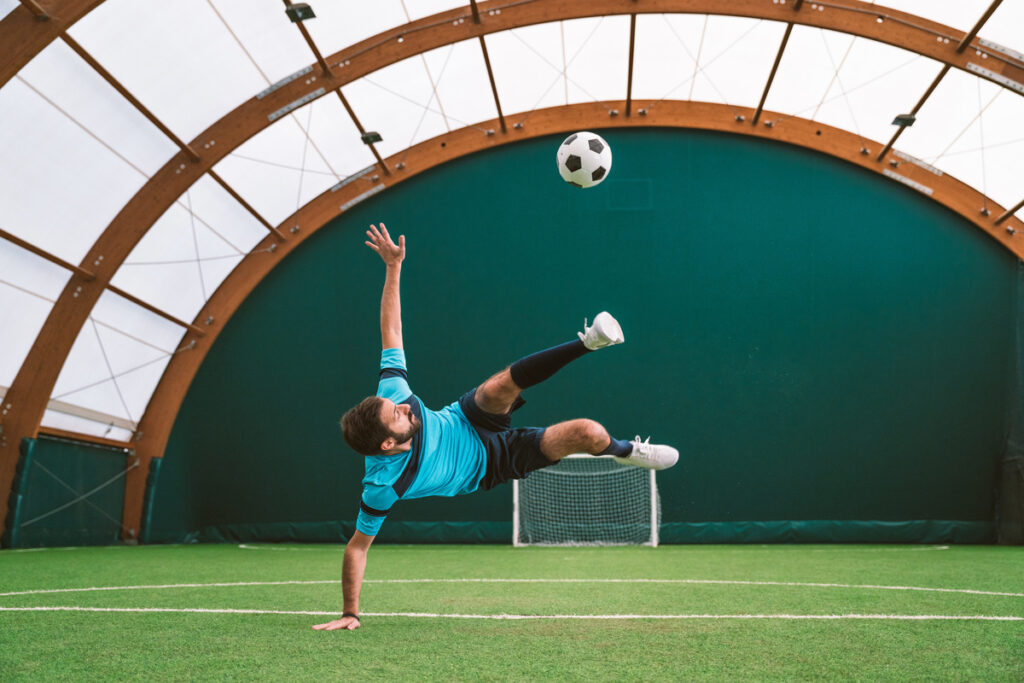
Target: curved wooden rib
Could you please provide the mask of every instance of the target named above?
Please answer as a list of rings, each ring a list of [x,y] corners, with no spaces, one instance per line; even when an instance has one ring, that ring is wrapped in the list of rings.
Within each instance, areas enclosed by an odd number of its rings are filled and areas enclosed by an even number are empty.
[[[465,26],[461,40],[532,23],[606,15],[657,13],[709,14],[763,19],[819,27],[869,38],[907,49],[962,69],[970,59],[985,53],[984,65],[997,74],[1020,82],[1024,81],[1024,62],[993,51],[981,45],[976,36],[983,19],[968,33],[907,13],[857,0],[833,0],[806,7],[802,2],[768,5],[762,0],[731,0],[728,4],[717,0],[650,0],[639,6],[634,0],[592,0],[586,3],[569,3],[559,0],[535,0],[525,3],[520,0],[493,0],[474,7],[467,6],[430,16],[379,34],[325,59],[331,69],[337,64],[339,55],[359,56],[383,43],[396,41],[462,19]],[[48,21],[38,21],[28,8],[19,5],[0,21],[0,44],[8,47],[6,56],[0,63],[0,88],[20,69],[76,22],[101,4],[104,0],[63,0],[58,8],[48,11]],[[950,54],[964,56],[958,63],[951,62]],[[523,18],[530,15],[542,17],[524,23]],[[432,48],[448,44],[442,41]],[[893,40],[895,33],[904,34]],[[992,80],[1005,88],[1005,83]]]
[[[212,125],[189,144],[192,149],[205,150],[199,161],[180,151],[154,175],[124,207],[81,261],[92,265],[103,257],[92,281],[73,275],[55,304],[8,393],[0,421],[0,527],[4,520],[21,438],[36,436],[47,402],[69,352],[95,303],[128,254],[173,202],[226,155],[271,124],[267,116],[322,88],[328,93],[381,68],[435,48],[492,33],[528,25],[593,16],[644,13],[707,13],[797,23],[856,35],[910,50],[956,68],[965,69],[975,50],[958,53],[955,46],[965,33],[918,17],[854,0],[832,0],[823,11],[793,10],[792,6],[749,0],[722,3],[717,0],[650,0],[641,4],[628,0],[593,0],[584,4],[550,0],[521,3],[493,0],[478,5],[482,21],[474,24],[468,7],[441,13],[378,34],[328,57],[329,75],[292,81],[260,100],[254,97]],[[994,52],[987,65],[995,73],[1024,81],[1024,67]],[[781,138],[794,119],[786,119],[786,123],[767,130],[767,136]],[[999,239],[1020,257],[1024,252],[1019,241]],[[495,137],[494,143],[518,138],[511,130]],[[83,0],[68,0],[67,7],[94,7]],[[209,304],[199,318],[209,318]],[[283,243],[284,253],[291,249],[289,242]],[[8,19],[0,24],[0,38]],[[734,120],[729,112],[724,123]],[[15,57],[22,60],[24,49]],[[668,109],[663,101],[657,108]],[[859,141],[852,146],[859,152]],[[534,128],[536,115],[530,117]]]
[[[880,174],[896,173],[906,181],[917,183],[931,191],[930,198],[956,212],[1006,246],[1015,240],[1005,229],[996,228],[978,210],[985,198],[971,187],[945,174],[940,176],[908,162],[895,168],[875,164],[872,156],[860,153],[861,138],[855,134],[803,119],[790,118],[776,128],[749,126],[735,120],[736,109],[718,104],[671,101],[651,102],[635,101],[636,106],[648,109],[646,116],[610,118],[605,107],[597,104],[578,104],[531,112],[528,125],[505,136],[484,136],[476,126],[464,128],[421,143],[386,160],[393,169],[400,158],[405,160],[404,168],[395,170],[386,183],[389,187],[458,157],[520,140],[583,129],[618,127],[664,127],[712,130],[783,142],[815,150]],[[253,253],[244,258],[208,301],[204,315],[212,315],[219,323],[190,352],[175,355],[163,374],[139,426],[144,435],[135,445],[137,456],[145,466],[128,474],[123,534],[132,539],[140,525],[145,479],[150,459],[162,456],[185,394],[217,335],[239,306],[267,274],[305,240],[343,212],[338,208],[367,191],[368,185],[357,181],[334,193],[326,191],[284,221],[281,226],[300,225],[302,230],[272,253]],[[498,124],[497,118],[479,127],[492,128]],[[754,110],[743,108],[742,113],[749,119]],[[268,237],[254,252],[272,243]],[[610,106],[624,108],[625,100]],[[1015,219],[1018,230],[1024,228],[1020,221]]]
[[[40,22],[28,7],[18,6],[0,21],[0,45],[4,46],[5,57],[0,64],[0,88],[4,85],[37,55],[75,23],[102,3],[104,0],[65,0],[59,3],[46,3],[56,7],[46,9],[49,19]]]

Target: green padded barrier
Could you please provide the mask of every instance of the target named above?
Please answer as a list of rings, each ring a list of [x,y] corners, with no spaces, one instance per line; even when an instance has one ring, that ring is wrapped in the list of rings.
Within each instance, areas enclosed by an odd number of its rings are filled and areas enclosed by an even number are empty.
[[[823,527],[843,541],[994,541],[995,489],[1015,393],[1016,259],[961,218],[915,191],[829,157],[794,147],[722,134],[677,130],[607,130],[616,163],[607,182],[581,191],[560,182],[553,164],[560,136],[528,141],[457,160],[366,200],[323,228],[269,274],[227,324],[196,376],[174,425],[155,496],[150,537],[155,542],[210,536],[205,529],[291,527],[311,539],[340,536],[356,515],[364,463],[343,444],[337,423],[342,412],[375,389],[379,354],[379,305],[384,266],[363,243],[366,225],[380,220],[407,237],[408,257],[403,273],[404,332],[412,387],[430,407],[439,408],[521,355],[573,338],[585,318],[607,308],[622,321],[627,343],[582,358],[529,392],[515,424],[542,425],[577,417],[597,418],[621,439],[639,434],[676,445],[683,455],[678,466],[660,475],[663,521],[680,542],[706,540],[692,525],[713,525],[715,542],[748,540],[752,524],[765,524],[765,540],[820,540]],[[405,542],[446,539],[462,523],[488,529],[511,521],[510,486],[450,499],[399,501],[380,537]]]
[[[1024,309],[1024,264],[1018,264],[1017,273],[1016,344],[1016,355],[1015,392],[1018,399],[1010,408],[1010,425],[1004,458],[1000,465],[997,495],[997,541],[1002,544],[1024,544],[1024,401],[1020,397],[1024,396]]]
[[[346,543],[351,536],[355,526],[354,521],[339,522],[239,524],[211,526],[199,530],[198,534],[189,539],[201,542],[291,542]],[[423,543],[510,543],[512,536],[512,522],[450,522],[446,521],[424,522],[390,522],[382,530],[374,542]]]
[[[858,543],[873,542],[896,543],[992,543],[994,530],[992,522],[977,522],[929,520],[885,521],[836,520],[788,520],[780,521],[717,523],[663,523],[659,530],[661,543],[833,543]]]
[[[161,467],[163,462],[163,458],[151,458],[145,484],[143,508],[139,539],[144,543],[149,543],[150,527],[152,522],[153,508],[155,500],[154,492],[158,481]]]
[[[8,510],[2,542],[2,546],[6,548],[19,548],[19,532],[28,472],[31,467],[32,457],[37,442],[33,439],[23,439],[19,446],[19,459],[12,484],[12,489],[10,494]]]
[[[1011,544],[1020,545],[1024,544],[1024,457],[1007,457],[1002,463],[1000,474],[998,520],[998,543],[1003,544]]]
[[[18,509],[11,519],[11,547],[36,547],[102,545],[118,543],[124,504],[126,461],[129,453],[122,449],[48,437],[24,440],[21,471],[17,484]]]
[[[993,524],[989,522],[967,522],[932,520],[915,520],[896,522],[839,520],[809,520],[720,523],[665,523],[659,527],[659,539],[662,544],[687,543],[794,543],[869,542],[942,544],[955,543],[990,543],[993,538]],[[347,543],[354,528],[354,522],[320,522],[316,523],[277,523],[221,525],[202,528],[193,539],[200,542]],[[422,543],[511,543],[512,522],[394,522],[390,520],[375,542]]]

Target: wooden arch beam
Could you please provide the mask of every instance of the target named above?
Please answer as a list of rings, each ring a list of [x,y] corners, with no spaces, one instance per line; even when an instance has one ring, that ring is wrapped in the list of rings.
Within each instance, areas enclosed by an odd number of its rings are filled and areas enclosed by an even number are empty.
[[[852,34],[912,51],[965,71],[976,50],[986,52],[990,81],[1005,78],[1024,83],[1024,64],[974,43],[964,54],[955,49],[966,33],[909,14],[870,5],[860,0],[834,0],[820,5],[823,11],[793,11],[789,6],[757,0],[736,0],[727,4],[714,0],[595,0],[585,3],[567,3],[562,0],[536,0],[525,4],[516,0],[492,0],[477,5],[482,22],[474,24],[469,6],[436,14],[386,31],[324,58],[331,72],[314,80],[299,78],[283,84],[262,98],[253,97],[219,120],[188,144],[192,149],[205,151],[197,161],[183,151],[174,155],[122,209],[84,257],[82,265],[100,262],[91,281],[76,275],[71,278],[50,313],[16,377],[0,411],[0,527],[5,519],[21,438],[35,437],[54,385],[73,344],[96,302],[129,253],[174,201],[229,153],[270,125],[270,116],[297,108],[381,68],[435,48],[522,26],[595,16],[646,13],[693,13],[748,17],[810,26]],[[100,2],[68,0],[49,22],[36,22],[28,10],[20,6],[0,23],[0,42],[30,28],[23,22],[31,16],[32,26],[66,28]],[[0,72],[2,78],[17,63],[25,64],[61,32],[56,31],[18,42]],[[1024,252],[1017,241],[1007,243],[1020,258]],[[200,318],[211,318],[205,306]],[[500,139],[516,134],[509,130]],[[787,126],[775,125],[779,133]]]
[[[784,127],[749,126],[735,120],[736,109],[725,105],[684,101],[636,102],[649,111],[645,117],[610,117],[602,104],[579,104],[534,111],[530,116],[528,127],[513,130],[509,136],[483,136],[476,127],[467,127],[429,140],[394,155],[388,162],[394,168],[399,158],[406,161],[405,167],[377,185],[381,191],[457,158],[517,141],[583,129],[640,127],[696,129],[730,133],[804,147],[828,155],[912,187],[966,219],[1004,245],[1019,251],[1020,245],[1011,232],[995,226],[977,210],[984,200],[982,193],[946,174],[938,175],[921,166],[906,164],[894,169],[874,163],[873,158],[861,153],[862,140],[856,134],[804,119],[788,118]],[[133,539],[140,528],[146,475],[150,459],[162,457],[177,415],[190,384],[219,333],[243,301],[277,265],[307,239],[354,204],[371,194],[363,183],[351,183],[337,192],[326,191],[284,221],[281,226],[300,225],[302,229],[273,253],[262,253],[260,247],[270,245],[269,238],[241,261],[210,299],[203,314],[215,316],[219,324],[188,353],[172,357],[139,424],[143,436],[133,447],[143,466],[130,472],[126,484],[124,537]],[[1024,223],[1013,218],[1017,230],[1024,229]],[[484,128],[496,126],[496,119],[482,124]],[[612,107],[624,108],[624,101],[611,103]],[[749,117],[753,109],[740,110]],[[551,182],[558,181],[553,172]]]
[[[984,63],[994,74],[1024,82],[1024,62],[983,47],[976,37],[978,25],[968,33],[917,16],[860,0],[834,0],[817,4],[818,11],[808,11],[799,0],[792,5],[772,3],[770,7],[762,0],[732,0],[725,4],[717,0],[649,0],[641,4],[633,0],[592,0],[586,3],[565,3],[560,0],[536,0],[526,3],[516,0],[492,0],[436,14],[378,34],[325,59],[330,68],[334,70],[341,56],[359,55],[403,38],[425,33],[436,33],[436,29],[459,19],[471,19],[451,32],[465,34],[457,39],[440,42],[428,49],[506,29],[537,23],[605,15],[629,15],[649,13],[684,13],[747,17],[818,27],[868,38],[910,50],[964,70],[971,56],[962,54],[970,47],[987,55]],[[21,4],[0,21],[0,43],[8,48],[0,64],[0,88],[53,41],[79,20],[101,4],[103,0],[53,0],[54,9],[47,9],[48,21],[40,21],[28,7]],[[972,72],[1006,87],[1003,83],[986,75]],[[950,54],[961,57],[956,64],[950,62]],[[992,11],[1000,4],[994,1]],[[490,13],[500,8],[501,14]]]
[[[46,11],[47,19],[41,22],[32,10],[24,5],[19,5],[0,21],[0,45],[4,46],[5,55],[0,64],[0,88],[4,85],[37,55],[75,23],[102,3],[104,0],[65,0],[48,2]]]

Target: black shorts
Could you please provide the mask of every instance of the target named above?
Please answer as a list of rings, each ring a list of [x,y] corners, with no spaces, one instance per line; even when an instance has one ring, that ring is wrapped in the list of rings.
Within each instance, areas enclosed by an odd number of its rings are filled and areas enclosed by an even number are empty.
[[[475,403],[476,387],[462,395],[459,400],[460,408],[476,431],[484,445],[487,459],[486,471],[480,485],[480,490],[488,490],[502,483],[515,479],[525,479],[530,472],[555,464],[543,455],[540,445],[545,429],[529,427],[513,429],[511,425],[511,414],[526,402],[520,397],[507,414],[501,415],[486,412]]]

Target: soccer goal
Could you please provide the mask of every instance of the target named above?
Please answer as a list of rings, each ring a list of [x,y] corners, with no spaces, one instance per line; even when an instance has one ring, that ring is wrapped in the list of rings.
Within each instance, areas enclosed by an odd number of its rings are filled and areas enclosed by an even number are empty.
[[[517,547],[532,545],[563,545],[570,546],[601,545],[658,545],[658,531],[661,513],[655,471],[620,465],[612,456],[568,455],[557,464],[531,473],[526,479],[513,481],[513,545]]]

